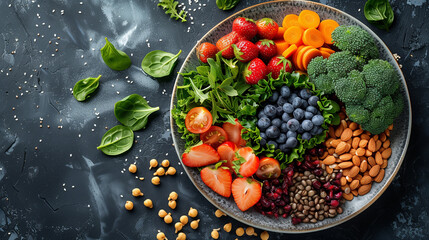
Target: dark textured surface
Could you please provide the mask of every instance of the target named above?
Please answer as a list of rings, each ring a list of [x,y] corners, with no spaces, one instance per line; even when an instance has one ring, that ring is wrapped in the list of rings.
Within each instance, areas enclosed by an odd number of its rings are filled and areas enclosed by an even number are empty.
[[[0,64],[0,109],[2,116],[0,127],[0,239],[154,239],[158,229],[166,233],[169,239],[175,239],[174,227],[166,225],[156,214],[160,208],[167,209],[167,195],[173,190],[179,193],[178,208],[172,211],[174,222],[191,207],[199,209],[200,227],[196,232],[187,226],[183,229],[190,239],[208,239],[212,229],[221,227],[228,222],[233,222],[233,228],[243,225],[229,218],[217,219],[213,214],[215,209],[193,186],[178,163],[169,131],[169,103],[174,77],[158,80],[151,79],[139,68],[143,56],[151,50],[160,49],[171,52],[183,51],[179,65],[195,43],[208,30],[233,12],[255,4],[260,1],[243,1],[231,12],[224,12],[217,9],[214,1],[198,1],[208,5],[199,9],[199,3],[184,1],[194,20],[182,23],[171,20],[156,5],[156,1],[81,1],[22,1],[0,1],[0,12],[2,17],[0,49],[3,49]],[[427,177],[429,167],[426,161],[427,150],[429,105],[428,82],[429,74],[427,56],[429,40],[429,28],[426,18],[429,14],[429,6],[426,0],[391,1],[396,19],[389,33],[370,26],[388,46],[393,53],[399,53],[410,92],[413,110],[413,131],[406,159],[394,182],[376,203],[354,219],[337,227],[317,233],[298,235],[269,234],[271,239],[428,239],[429,235],[426,230],[429,226]],[[113,114],[113,106],[115,102],[132,93],[144,95],[152,106],[159,106],[160,110],[152,116],[146,129],[135,133],[137,142],[130,151],[117,157],[108,157],[95,149],[107,128],[118,124]],[[133,64],[130,69],[120,72],[111,71],[102,61],[99,50],[104,44],[104,36],[131,56]],[[99,91],[88,101],[81,103],[74,99],[70,90],[77,80],[102,74]],[[167,157],[178,171],[177,175],[161,177],[161,186],[154,187],[149,181],[153,172],[147,171],[150,158],[161,160]],[[366,23],[363,13],[364,1],[320,1],[344,11]],[[134,199],[130,193],[133,187],[140,187],[145,194],[144,198],[151,198],[156,206],[149,210],[142,205],[143,199]],[[124,170],[134,161],[141,168],[136,176]],[[130,199],[136,204],[133,212],[126,212],[123,207],[124,202]],[[221,231],[221,239],[235,239],[235,234]],[[134,176],[145,177],[143,182]]]

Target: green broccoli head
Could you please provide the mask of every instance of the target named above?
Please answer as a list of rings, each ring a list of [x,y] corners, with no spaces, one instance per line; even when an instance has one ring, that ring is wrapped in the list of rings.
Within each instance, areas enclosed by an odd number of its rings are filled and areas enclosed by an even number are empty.
[[[392,95],[391,95],[395,109],[394,110],[394,114],[393,112],[394,118],[395,118],[399,116],[402,112],[404,108],[404,98],[398,87],[398,90]]]
[[[325,74],[322,74],[318,76],[314,78],[315,77],[310,77],[310,81],[314,83],[317,90],[321,90],[325,94],[330,94],[334,92],[333,85],[333,80],[329,76]]]
[[[363,68],[362,73],[365,77],[365,81],[368,87],[372,87],[376,89],[380,92],[382,96],[390,95],[394,93],[398,89],[399,85],[399,79],[397,74],[395,70],[392,65],[388,62],[384,60],[378,59],[370,60]]]
[[[347,74],[351,71],[359,68],[359,64],[355,56],[354,56],[348,51],[339,51],[341,52],[336,52],[330,55],[326,63],[326,67],[329,73],[333,79],[347,77]]]
[[[363,102],[363,106],[367,109],[369,110],[373,110],[374,108],[379,102],[382,97],[382,96],[379,92],[379,91],[374,88],[369,88],[368,86],[367,91],[367,92]]]
[[[370,119],[367,123],[363,124],[362,123],[362,128],[369,131],[373,134],[378,134],[384,131],[389,125],[393,123],[394,119],[396,116],[396,108],[394,102],[390,96],[386,96],[382,98],[378,104],[371,113],[370,118]]]
[[[350,104],[346,105],[346,113],[350,120],[359,124],[363,124],[367,123],[370,119],[370,112],[361,105],[348,105]]]
[[[310,77],[311,78],[315,78],[318,76],[322,74],[326,74],[327,72],[326,64],[327,60],[321,56],[318,57],[314,58],[310,61],[310,62],[307,67],[307,72]]]
[[[356,70],[352,70],[348,75],[348,77],[334,80],[334,90],[337,97],[343,102],[347,104],[360,104],[364,98],[366,94],[366,87],[364,79],[361,73]]]
[[[379,52],[374,40],[372,36],[365,30],[358,26],[354,26],[341,25],[334,30],[331,35],[335,46],[344,51],[350,51],[354,55],[360,56],[366,60],[377,58],[379,57]]]

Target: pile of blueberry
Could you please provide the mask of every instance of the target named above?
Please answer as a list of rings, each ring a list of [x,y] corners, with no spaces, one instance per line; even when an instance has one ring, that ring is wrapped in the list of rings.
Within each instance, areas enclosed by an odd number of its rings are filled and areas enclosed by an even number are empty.
[[[313,96],[308,89],[296,89],[292,90],[287,86],[282,86],[279,91],[274,91],[273,94],[261,108],[258,114],[258,120],[257,125],[260,131],[261,141],[261,145],[271,144],[282,151],[288,153],[298,145],[297,135],[300,133],[303,140],[309,140],[314,136],[322,133],[324,129],[320,126],[324,123],[324,118],[318,108],[317,102],[320,100],[317,96]]]

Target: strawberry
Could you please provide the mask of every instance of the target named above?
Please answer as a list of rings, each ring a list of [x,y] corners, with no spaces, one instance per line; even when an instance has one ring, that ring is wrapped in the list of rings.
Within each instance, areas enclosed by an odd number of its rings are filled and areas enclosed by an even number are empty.
[[[217,41],[216,46],[220,51],[223,51],[222,54],[223,57],[229,59],[233,58],[234,56],[234,51],[231,45],[238,42],[240,37],[238,33],[234,31],[222,37]]]
[[[233,161],[235,157],[235,153],[237,149],[236,145],[232,142],[231,141],[227,141],[220,145],[217,149],[217,151],[219,155],[221,160],[226,160],[226,161],[223,165],[228,168],[232,173],[233,171],[232,165],[233,167],[232,161]]]
[[[257,84],[259,80],[264,79],[266,75],[267,68],[265,64],[261,59],[257,58],[255,58],[247,64],[244,71],[243,70],[243,75],[245,79],[248,84]]]
[[[232,184],[232,193],[234,200],[241,211],[245,211],[253,206],[260,200],[262,193],[262,189],[261,184],[257,181],[251,178],[236,178]]]
[[[208,58],[215,58],[215,56],[218,51],[217,47],[214,45],[208,42],[204,42],[198,47],[197,51],[197,55],[198,55],[201,62],[206,63]]]
[[[270,40],[275,38],[277,34],[278,30],[278,25],[273,19],[269,18],[264,18],[257,21],[256,20],[256,24],[258,31],[258,36],[262,39],[270,39]]]
[[[259,40],[256,44],[259,50],[259,56],[264,62],[268,62],[271,58],[277,55],[277,48],[274,42],[274,41],[266,39],[261,39],[263,40]]]
[[[253,39],[256,35],[258,30],[254,20],[247,18],[242,17],[238,17],[233,21],[232,30],[236,32],[247,40],[249,40]]]
[[[239,123],[237,119],[236,119],[234,124],[228,123],[230,122],[225,122],[222,126],[222,127],[227,133],[229,141],[233,142],[235,145],[240,146],[244,146],[246,145],[246,141],[245,140],[241,138],[241,131],[243,128],[241,124]]]
[[[292,72],[292,65],[291,61],[287,59],[282,56],[276,56],[278,57],[273,57],[270,61],[267,66],[267,71],[269,74],[270,72],[273,79],[277,79],[279,76],[281,71],[288,72]]]
[[[188,153],[183,153],[182,158],[182,160],[183,164],[189,167],[200,167],[205,166],[216,163],[220,160],[220,156],[219,155],[215,149],[209,145],[205,144],[203,144],[196,146],[192,147]]]
[[[243,147],[245,148],[240,148],[236,153],[236,157],[234,158],[233,165],[234,170],[244,177],[249,177],[253,175],[258,170],[259,166],[259,159],[255,154],[252,148],[248,147]]]
[[[242,62],[248,62],[252,60],[258,56],[258,53],[259,51],[257,46],[251,42],[247,40],[242,40],[237,43],[232,45],[233,49],[234,49],[234,53],[237,59]]]
[[[231,193],[232,176],[230,172],[230,171],[221,167],[219,168],[214,167],[216,166],[210,166],[202,169],[200,173],[202,181],[210,188],[217,193],[225,197],[230,197]]]

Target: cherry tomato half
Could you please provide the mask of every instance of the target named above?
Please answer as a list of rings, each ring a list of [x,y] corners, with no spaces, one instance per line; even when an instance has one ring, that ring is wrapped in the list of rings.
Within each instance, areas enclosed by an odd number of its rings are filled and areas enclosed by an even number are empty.
[[[190,132],[195,133],[203,133],[210,129],[213,119],[211,114],[206,108],[202,107],[196,107],[192,109],[188,112],[188,113],[185,120],[186,127]]]
[[[260,160],[258,169],[256,172],[256,176],[261,180],[278,178],[281,174],[281,170],[279,162],[275,159],[273,158],[265,157]]]
[[[228,136],[224,129],[220,128],[222,127],[215,126],[211,126],[207,131],[201,134],[200,135],[200,140],[204,141],[202,142],[209,145],[210,145],[214,148],[217,149],[219,145],[220,145],[225,142],[228,141]]]

